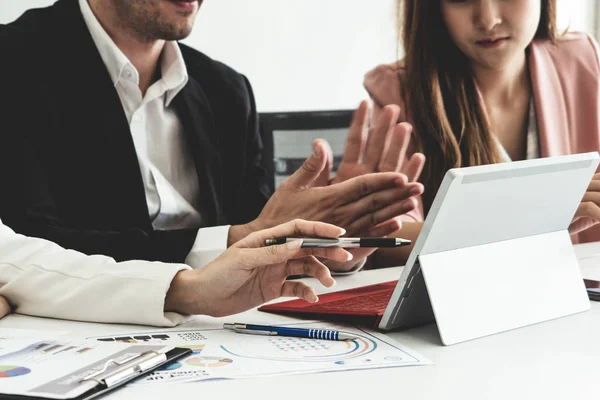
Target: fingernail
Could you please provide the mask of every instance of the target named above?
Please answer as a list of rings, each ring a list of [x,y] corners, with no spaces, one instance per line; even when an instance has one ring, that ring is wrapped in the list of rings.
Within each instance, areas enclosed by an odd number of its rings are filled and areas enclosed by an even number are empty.
[[[410,194],[412,195],[416,195],[421,193],[421,187],[417,186],[415,186],[410,189]]]
[[[313,303],[315,303],[319,301],[318,295],[317,297],[315,294]]]
[[[340,228],[341,230],[342,231],[340,236],[342,236],[346,234],[346,230],[344,228]]]
[[[331,287],[335,286],[337,284],[337,280],[336,282],[333,278],[332,280],[332,284],[329,286]]]
[[[350,253],[348,253],[347,256],[347,261],[349,261],[353,259],[353,255]]]
[[[321,156],[321,151],[320,147],[316,144],[314,145],[313,146],[313,155],[318,158],[322,157]]]
[[[303,242],[303,241],[299,239],[300,240],[294,240],[286,244],[288,250],[294,250],[300,248]]]

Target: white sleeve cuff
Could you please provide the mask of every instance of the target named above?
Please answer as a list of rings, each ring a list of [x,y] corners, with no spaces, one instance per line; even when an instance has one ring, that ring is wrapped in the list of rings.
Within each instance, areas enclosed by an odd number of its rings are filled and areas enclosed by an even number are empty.
[[[220,226],[203,228],[199,229],[196,239],[185,261],[185,263],[195,269],[202,268],[221,254],[227,249],[227,243],[230,225]]]

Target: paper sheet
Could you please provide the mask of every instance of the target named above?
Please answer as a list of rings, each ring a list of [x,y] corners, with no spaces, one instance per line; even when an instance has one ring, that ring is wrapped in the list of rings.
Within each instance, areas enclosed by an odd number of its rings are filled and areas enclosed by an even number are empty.
[[[43,337],[40,331],[36,337],[35,332],[31,332],[8,329],[0,329],[0,393],[33,396],[39,396],[59,399],[75,397],[85,392],[95,386],[96,382],[81,383],[82,379],[101,369],[108,359],[123,360],[145,349],[141,346],[134,346],[124,343],[105,343],[93,340],[63,336],[63,332],[48,333],[48,337]],[[146,346],[158,351],[166,346]]]
[[[136,385],[144,385],[161,383],[186,382],[225,378],[232,379],[253,377],[361,369],[423,365],[432,363],[419,354],[380,334],[359,328],[319,322],[288,325],[296,327],[305,328],[334,329],[357,336],[353,341],[334,341],[275,336],[262,336],[243,334],[221,329],[205,330],[176,330],[156,332],[144,332],[95,339],[138,344],[158,343],[190,348],[195,353],[131,384]]]
[[[44,339],[56,338],[68,334],[68,331],[44,330],[15,329],[9,328],[0,328],[0,341],[4,340],[13,339],[39,339],[46,338]]]

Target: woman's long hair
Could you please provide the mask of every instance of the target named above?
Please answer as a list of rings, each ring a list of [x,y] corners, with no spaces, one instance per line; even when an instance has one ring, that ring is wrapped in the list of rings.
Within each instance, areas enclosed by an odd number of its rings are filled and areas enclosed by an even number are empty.
[[[404,62],[406,74],[402,82],[408,115],[412,115],[414,127],[419,137],[418,150],[424,153],[427,158],[421,179],[426,189],[422,199],[426,213],[429,209],[446,171],[451,168],[489,164],[503,161],[500,154],[480,100],[468,60],[453,42],[442,18],[440,0],[398,0],[398,17],[399,37],[404,47]],[[556,36],[556,0],[542,0],[541,18],[535,38],[555,41]]]

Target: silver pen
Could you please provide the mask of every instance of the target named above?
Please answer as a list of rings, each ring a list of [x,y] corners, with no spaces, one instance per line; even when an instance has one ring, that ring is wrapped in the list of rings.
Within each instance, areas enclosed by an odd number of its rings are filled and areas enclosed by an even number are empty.
[[[355,248],[390,248],[410,245],[411,241],[406,239],[396,238],[357,238],[344,237],[340,238],[282,238],[268,239],[264,242],[266,246],[284,244],[293,241],[302,240],[301,248],[321,248],[332,247]]]

